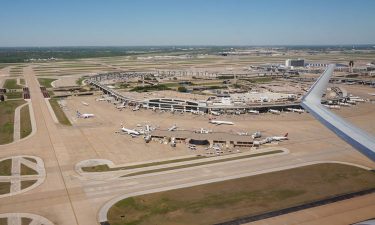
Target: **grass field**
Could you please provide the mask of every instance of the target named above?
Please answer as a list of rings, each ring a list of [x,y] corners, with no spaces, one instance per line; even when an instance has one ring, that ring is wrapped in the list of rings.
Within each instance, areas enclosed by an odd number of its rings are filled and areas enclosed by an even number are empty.
[[[126,177],[140,175],[152,173],[167,171],[192,167],[197,166],[212,164],[230,161],[256,157],[261,156],[279,153],[280,153],[284,152],[281,150],[275,150],[273,151],[265,152],[248,155],[244,155],[235,157],[219,159],[215,160],[208,161],[195,163],[183,165],[169,167],[163,168],[158,169],[148,170],[127,174],[121,177]]]
[[[21,108],[20,113],[21,127],[20,132],[21,130],[21,138],[23,138],[27,136],[32,132],[32,128],[31,123],[29,109],[29,105],[25,105],[25,106]]]
[[[12,159],[5,159],[7,160],[0,161],[0,176],[10,176],[11,174]]]
[[[40,86],[43,86],[47,88],[51,88],[52,87],[51,83],[56,80],[58,79],[46,78],[38,78],[38,83],[39,81]]]
[[[375,173],[352,166],[337,164],[319,164],[308,166],[237,179],[162,192],[127,198],[115,204],[108,212],[108,220],[111,225],[136,225],[157,224],[170,225],[177,224],[181,225],[194,224],[199,225],[219,223],[243,216],[254,215],[334,196],[375,187]]]
[[[33,169],[22,164],[21,165],[21,175],[36,175],[38,174],[37,171],[36,171]]]
[[[17,84],[17,80],[15,79],[6,79],[4,83],[3,88],[10,89],[22,89],[22,86],[21,86]]]
[[[21,92],[8,92],[4,95],[6,95],[8,99],[23,99],[23,93]]]
[[[37,182],[37,180],[28,180],[26,181],[21,181],[21,190],[27,188],[31,186]]]
[[[195,156],[193,157],[183,158],[179,159],[169,160],[162,161],[149,163],[140,164],[136,165],[128,166],[121,167],[109,168],[108,165],[100,165],[89,167],[82,167],[82,170],[85,172],[104,172],[111,171],[124,170],[131,169],[142,168],[152,166],[163,165],[173,163],[182,162],[200,159],[205,158],[204,156]]]
[[[60,124],[71,126],[71,124],[65,113],[63,111],[59,105],[57,101],[59,101],[56,99],[50,99],[49,101],[53,110],[54,110],[56,116]]]
[[[25,85],[25,79],[20,79],[20,84]]]
[[[0,144],[4,144],[9,143],[13,141],[14,124],[14,114],[15,108],[25,103],[25,101],[23,100],[13,100],[15,101],[10,101],[0,102]]]
[[[5,194],[6,194],[10,193],[10,187],[11,183],[9,182],[0,182],[0,195]]]

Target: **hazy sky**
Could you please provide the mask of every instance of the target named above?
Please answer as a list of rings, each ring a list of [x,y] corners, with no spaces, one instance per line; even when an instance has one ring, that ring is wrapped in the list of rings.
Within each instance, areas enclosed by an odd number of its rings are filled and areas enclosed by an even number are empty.
[[[0,46],[69,46],[120,45],[124,46],[133,45],[238,45],[331,44],[375,44],[375,0],[200,0],[0,0]]]

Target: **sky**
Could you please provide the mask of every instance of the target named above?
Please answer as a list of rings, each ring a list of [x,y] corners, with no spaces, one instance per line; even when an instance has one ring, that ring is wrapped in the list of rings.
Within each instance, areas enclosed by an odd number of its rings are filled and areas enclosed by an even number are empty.
[[[375,0],[220,0],[31,0],[0,0],[0,47],[41,46],[132,46],[169,45],[329,45],[358,44],[375,44]]]

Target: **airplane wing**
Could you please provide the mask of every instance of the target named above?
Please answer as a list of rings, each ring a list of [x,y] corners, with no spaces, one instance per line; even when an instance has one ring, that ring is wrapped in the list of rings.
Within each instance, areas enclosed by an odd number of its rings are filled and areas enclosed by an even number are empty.
[[[333,113],[328,109],[321,104],[321,98],[323,94],[326,90],[329,80],[334,71],[335,65],[331,64],[313,85],[306,95],[302,99],[301,105],[325,126],[335,133],[338,136],[370,159],[375,162],[375,137],[360,129]]]

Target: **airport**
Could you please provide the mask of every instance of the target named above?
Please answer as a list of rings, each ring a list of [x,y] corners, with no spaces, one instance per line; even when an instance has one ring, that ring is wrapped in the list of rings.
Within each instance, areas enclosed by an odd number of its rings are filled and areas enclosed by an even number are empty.
[[[372,56],[357,54],[354,67],[350,62],[353,58],[344,58],[346,54],[334,52],[331,57],[318,52],[311,56],[301,49],[280,57],[280,50],[265,50],[273,53],[265,58],[250,50],[221,51],[211,55],[175,55],[103,58],[39,61],[4,65],[0,71],[0,98],[10,114],[2,119],[14,122],[12,128],[2,134],[0,149],[0,180],[0,223],[21,225],[23,221],[34,221],[29,224],[115,224],[123,220],[130,222],[145,212],[132,208],[119,208],[122,202],[133,200],[145,205],[162,195],[169,196],[171,203],[183,213],[175,218],[185,225],[193,217],[200,218],[202,224],[230,223],[247,224],[341,224],[356,223],[370,219],[375,208],[373,162],[370,151],[357,152],[352,140],[346,142],[336,135],[336,129],[327,129],[315,119],[314,105],[304,97],[326,69],[327,62],[334,62],[336,67],[320,102],[323,109],[334,113],[371,134],[375,134],[373,117],[375,98]],[[191,197],[196,211],[188,211],[190,207],[172,199],[186,195]],[[248,202],[242,200],[246,195],[232,201],[230,196],[252,190],[248,196],[263,196]],[[221,205],[220,199],[228,204],[218,217],[206,217],[204,212],[211,213],[219,210],[215,205]],[[171,224],[175,224],[173,206],[166,211]],[[309,183],[307,173],[322,181]],[[156,221],[164,221],[162,214],[157,214]],[[215,189],[219,189],[223,195],[218,199]],[[201,190],[205,193],[201,200],[197,195]],[[254,202],[260,210],[255,210],[250,202]],[[272,187],[284,188],[288,194]],[[272,195],[283,200],[270,200]],[[332,174],[331,179],[326,177],[329,170]],[[342,190],[337,190],[334,185],[340,185]],[[146,218],[143,224],[150,223]]]

